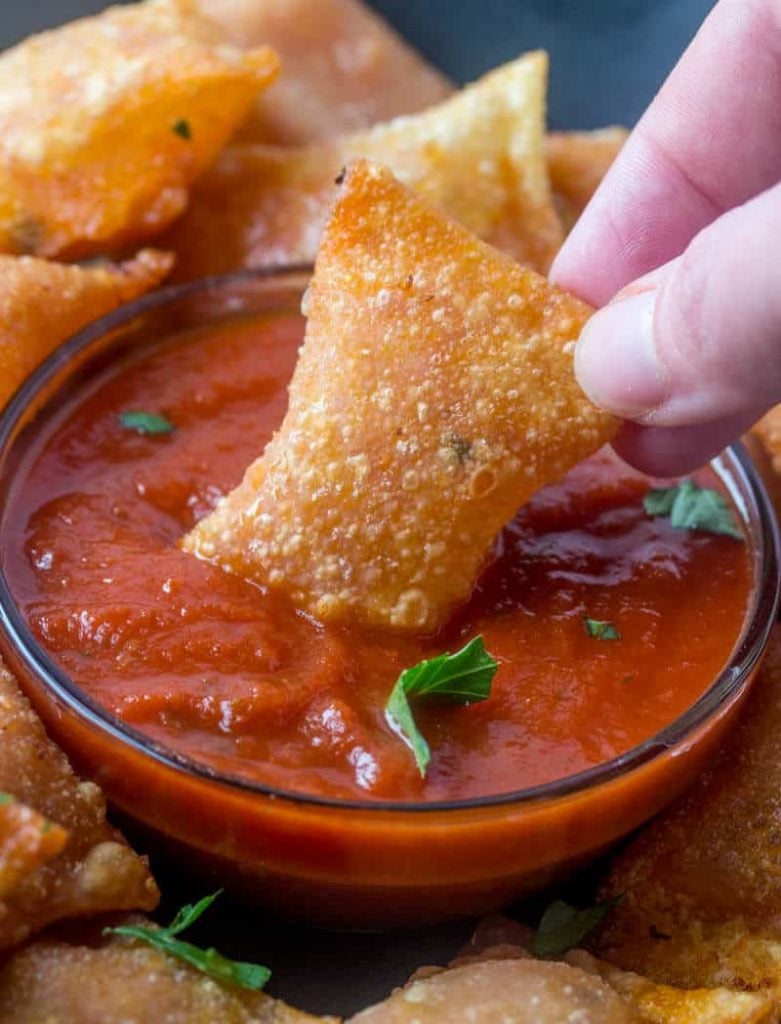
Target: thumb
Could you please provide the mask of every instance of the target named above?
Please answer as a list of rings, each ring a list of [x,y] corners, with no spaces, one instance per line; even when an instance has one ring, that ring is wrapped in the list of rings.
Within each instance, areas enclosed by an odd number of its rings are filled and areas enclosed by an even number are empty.
[[[576,348],[575,369],[582,388],[596,404],[639,425],[625,431],[616,447],[634,464],[660,475],[682,472],[708,459],[781,398],[781,184],[719,218],[697,236],[681,256],[626,288],[588,322]]]

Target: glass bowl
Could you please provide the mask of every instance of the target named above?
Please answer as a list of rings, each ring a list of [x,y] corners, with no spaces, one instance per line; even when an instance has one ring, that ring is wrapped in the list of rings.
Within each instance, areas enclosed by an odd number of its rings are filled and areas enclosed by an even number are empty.
[[[778,610],[779,545],[774,513],[754,467],[739,445],[714,460],[713,466],[733,497],[754,560],[754,587],[745,624],[728,664],[694,706],[655,736],[605,764],[550,783],[492,797],[437,803],[368,803],[303,795],[220,774],[155,742],[118,719],[86,695],[36,641],[14,601],[4,573],[0,568],[0,649],[49,730],[81,771],[98,783],[124,817],[148,832],[183,864],[216,875],[221,883],[274,910],[312,923],[338,927],[382,927],[434,921],[489,912],[553,882],[601,852],[656,813],[689,783],[719,744],[736,715],[758,667]],[[0,418],[0,499],[4,510],[16,469],[41,423],[56,415],[66,396],[115,360],[178,331],[240,315],[298,309],[308,276],[306,267],[274,272],[250,271],[164,289],[124,307],[87,328],[57,350],[19,391]],[[6,551],[7,531],[3,518],[0,541]]]

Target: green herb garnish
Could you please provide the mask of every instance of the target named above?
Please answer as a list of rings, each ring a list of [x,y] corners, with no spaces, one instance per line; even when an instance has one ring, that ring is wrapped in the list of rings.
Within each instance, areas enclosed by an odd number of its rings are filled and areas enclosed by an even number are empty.
[[[531,951],[536,958],[557,957],[580,945],[583,939],[597,928],[623,897],[620,895],[612,900],[586,908],[576,908],[561,900],[554,900],[545,911],[534,934],[531,945]]]
[[[183,118],[180,118],[175,121],[172,126],[173,132],[183,139],[189,141],[192,139],[192,133],[189,121]]]
[[[726,535],[739,540],[745,539],[733,512],[724,496],[716,490],[700,487],[690,479],[686,479],[671,487],[648,490],[644,498],[644,508],[649,516],[669,518],[672,527]]]
[[[271,972],[264,966],[231,960],[223,956],[213,948],[203,949],[175,937],[196,922],[223,891],[219,890],[194,904],[182,907],[168,927],[162,928],[137,925],[126,925],[104,929],[103,935],[114,934],[136,939],[183,961],[216,980],[252,990],[261,990],[269,979]]]
[[[0,806],[8,804],[14,802],[14,798],[10,793],[0,791]]]
[[[173,433],[174,425],[162,415],[140,411],[128,411],[120,414],[119,419],[122,426],[137,433],[147,435],[161,435]]]
[[[490,695],[491,684],[499,663],[487,653],[482,637],[478,635],[455,654],[445,654],[423,661],[401,673],[386,704],[385,715],[388,724],[412,750],[421,777],[425,777],[431,756],[429,746],[416,724],[409,698],[437,699],[457,704],[468,704],[484,700]]]
[[[621,640],[621,634],[611,622],[603,620],[597,620],[584,616],[583,621],[586,634],[590,637],[602,640]]]

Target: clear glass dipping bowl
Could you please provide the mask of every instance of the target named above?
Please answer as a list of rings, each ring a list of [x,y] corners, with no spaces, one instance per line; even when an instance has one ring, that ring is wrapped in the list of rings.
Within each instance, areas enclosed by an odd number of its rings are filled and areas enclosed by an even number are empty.
[[[364,803],[302,795],[222,775],[151,740],[113,716],[84,693],[35,639],[18,609],[0,567],[0,650],[50,731],[81,771],[99,783],[119,811],[186,865],[205,871],[257,902],[307,922],[339,927],[381,927],[435,921],[492,911],[554,881],[601,852],[659,811],[701,770],[734,719],[762,657],[778,609],[779,543],[773,510],[751,460],[738,445],[713,462],[733,497],[753,555],[755,584],[744,628],[728,663],[699,701],[660,733],[608,763],[554,782],[494,797],[427,804]],[[40,426],[56,413],[67,396],[114,361],[183,329],[250,313],[298,309],[309,272],[304,268],[280,272],[250,271],[161,290],[110,314],[65,343],[26,383],[0,417],[0,499],[3,510],[21,458]],[[5,522],[0,523],[0,542],[5,550]]]

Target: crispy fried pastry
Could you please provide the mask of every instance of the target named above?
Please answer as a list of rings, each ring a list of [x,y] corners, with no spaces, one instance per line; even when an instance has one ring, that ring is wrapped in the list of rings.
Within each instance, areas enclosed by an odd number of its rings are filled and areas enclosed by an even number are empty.
[[[182,280],[238,268],[313,262],[329,211],[339,189],[335,181],[347,162],[362,156],[386,165],[403,182],[479,236],[544,274],[564,237],[550,192],[545,153],[545,102],[548,56],[536,51],[498,69],[439,106],[377,126],[369,131],[295,149],[257,145],[229,146],[196,186],[188,209],[161,244],[177,253],[177,273]]]
[[[781,995],[781,838],[778,825],[781,814],[781,768],[777,755],[777,736],[781,723],[781,635],[777,629],[738,731],[725,747],[718,761],[681,800],[648,826],[613,863],[601,888],[605,895],[625,894],[593,942],[593,950],[610,962],[667,983],[689,987],[718,984]]]
[[[351,1024],[459,1024],[466,1020],[474,1024],[559,1024],[566,1021],[577,1021],[581,1024],[642,1024],[643,1019],[626,1000],[595,975],[562,963],[544,962],[531,959],[511,959],[477,962],[420,977],[395,992],[385,1001],[359,1013],[351,1019]]]
[[[547,139],[547,159],[554,199],[565,228],[569,230],[581,214],[626,140],[628,133],[624,128],[614,126],[594,131],[551,133]]]
[[[36,942],[16,953],[0,969],[0,1020],[5,1024],[147,1024],[152,1020],[172,1024],[315,1024],[337,1024],[333,1018],[316,1018],[287,1006],[263,993],[224,986],[192,968],[156,950],[124,939],[115,939],[97,947],[48,940]]]
[[[248,122],[242,128],[242,136],[255,141],[288,145],[301,145],[316,140],[364,129],[374,124],[439,103],[452,91],[452,84],[417,53],[392,28],[360,0],[196,0],[201,13],[213,19],[234,45],[248,48],[269,44],[281,56],[283,71],[268,93],[260,97]]]
[[[183,547],[230,570],[287,591],[293,600],[321,619],[350,619],[401,630],[432,631],[468,596],[499,529],[534,491],[558,477],[613,436],[615,421],[592,406],[575,383],[571,350],[590,309],[482,242],[400,185],[389,171],[364,161],[351,168],[323,241],[309,293],[307,335],[292,382],[288,416],[260,459],[249,468],[242,483],[185,539]]]
[[[204,170],[248,112],[258,92],[274,78],[279,61],[268,48],[248,52],[213,41],[208,25],[191,14],[187,0],[148,0],[144,3],[116,8],[33,37],[0,56],[0,252],[76,259],[119,249],[156,234],[184,209],[190,184]]]
[[[0,793],[0,901],[10,894],[19,884],[39,867],[58,855],[67,843],[69,837],[67,831],[16,800],[7,793]]]
[[[125,263],[90,267],[67,266],[32,257],[0,256],[0,406],[4,405],[19,385],[57,345],[92,320],[155,287],[170,270],[172,259],[168,254],[147,249]]]
[[[68,838],[60,853],[42,858],[38,867],[24,872],[0,897],[0,949],[8,948],[52,921],[110,910],[150,909],[155,906],[159,895],[144,860],[133,852],[106,820],[105,800],[96,785],[78,780],[65,757],[47,737],[40,722],[8,671],[0,665],[0,789],[59,827],[55,835],[58,841],[63,830]]]
[[[562,957],[566,963],[599,977],[640,1012],[642,1020],[658,1024],[776,1024],[776,1009],[772,1000],[764,994],[742,992],[720,987],[683,989],[657,983],[639,975],[621,970],[613,965],[598,960],[583,950],[576,948]],[[474,963],[483,960],[528,958],[532,935],[531,930],[501,915],[494,915],[480,921],[469,943],[461,952],[454,964]]]

